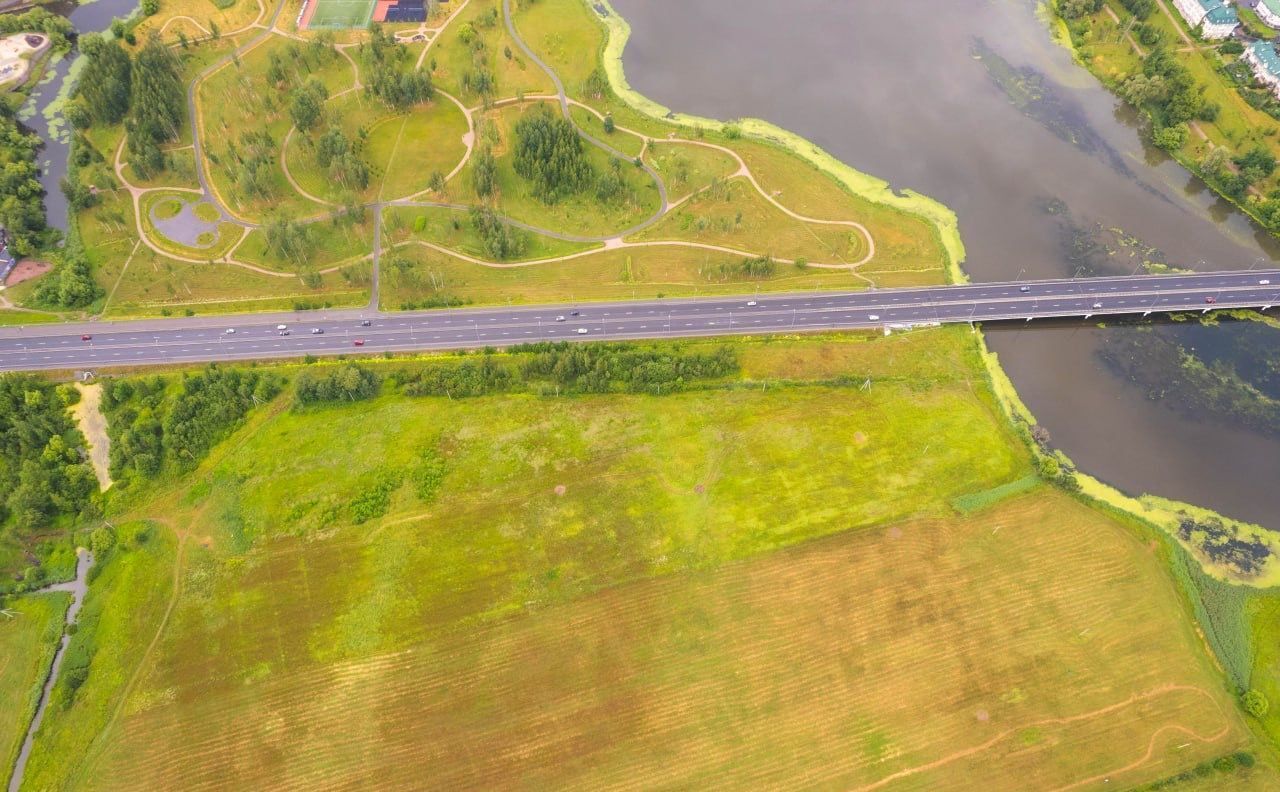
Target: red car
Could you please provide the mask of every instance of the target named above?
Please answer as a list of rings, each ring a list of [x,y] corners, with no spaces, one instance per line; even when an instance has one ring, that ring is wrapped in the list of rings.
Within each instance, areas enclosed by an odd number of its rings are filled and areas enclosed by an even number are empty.
[[[363,346],[364,346],[365,342],[365,341],[361,339],[358,339],[353,341],[353,345],[358,347]]]
[[[1214,304],[1217,302],[1217,298],[1214,296],[1205,297],[1205,303],[1210,304]]]
[[[84,334],[80,337],[82,341],[91,341],[93,336],[88,334]]]

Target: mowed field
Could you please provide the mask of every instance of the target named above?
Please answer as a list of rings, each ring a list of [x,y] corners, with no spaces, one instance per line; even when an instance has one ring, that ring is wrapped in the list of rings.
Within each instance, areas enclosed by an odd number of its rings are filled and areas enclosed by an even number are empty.
[[[425,643],[351,662],[284,669],[264,679],[199,696],[197,684],[179,687],[175,703],[137,714],[122,727],[123,739],[98,777],[108,787],[127,788],[181,779],[190,789],[216,786],[302,788],[329,785],[411,789],[428,777],[436,788],[811,787],[914,789],[1011,789],[1100,788],[1158,778],[1239,747],[1248,735],[1206,661],[1154,556],[1114,524],[1059,494],[1041,490],[973,518],[913,521],[873,532],[850,533],[706,573],[647,580],[473,630],[451,630]]]

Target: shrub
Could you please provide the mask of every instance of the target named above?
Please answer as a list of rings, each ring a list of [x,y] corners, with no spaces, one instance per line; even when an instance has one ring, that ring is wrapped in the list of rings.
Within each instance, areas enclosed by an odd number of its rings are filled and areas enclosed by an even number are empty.
[[[1242,697],[1242,703],[1245,710],[1254,717],[1260,719],[1268,713],[1269,709],[1269,702],[1265,695],[1260,691],[1256,689],[1249,689]]]

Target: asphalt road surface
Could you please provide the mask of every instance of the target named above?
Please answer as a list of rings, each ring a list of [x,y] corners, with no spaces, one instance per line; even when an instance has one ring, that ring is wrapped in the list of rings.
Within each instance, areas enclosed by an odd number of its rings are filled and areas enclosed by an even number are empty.
[[[0,370],[76,369],[383,352],[439,350],[557,340],[617,340],[812,331],[1063,317],[1081,317],[1212,309],[1280,307],[1280,270],[994,283],[836,293],[823,292],[542,306],[454,309],[388,314],[359,309],[151,320],[0,327]]]

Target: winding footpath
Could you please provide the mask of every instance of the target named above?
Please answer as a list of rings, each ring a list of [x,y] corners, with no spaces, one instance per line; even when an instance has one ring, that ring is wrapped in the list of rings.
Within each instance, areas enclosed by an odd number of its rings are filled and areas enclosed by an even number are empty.
[[[275,36],[304,41],[308,39],[278,27],[285,3],[278,2],[267,20],[267,8],[259,1],[260,14],[253,22],[227,36],[233,36],[257,29],[261,31],[203,69],[187,86],[186,99],[192,132],[192,148],[198,187],[140,187],[130,182],[125,170],[123,139],[115,153],[113,165],[118,182],[129,193],[134,207],[135,226],[140,242],[161,256],[192,264],[220,263],[235,266],[268,277],[289,279],[301,277],[299,273],[273,269],[239,259],[236,254],[252,231],[263,226],[232,209],[214,185],[201,130],[202,117],[198,95],[202,82]],[[876,255],[875,239],[867,227],[855,221],[812,218],[789,209],[763,188],[740,154],[730,148],[705,141],[675,137],[657,138],[621,126],[617,129],[642,141],[641,154],[634,159],[658,192],[658,206],[652,214],[626,228],[600,235],[573,234],[541,227],[501,214],[497,218],[506,225],[555,240],[596,246],[588,250],[545,258],[510,261],[485,260],[432,242],[410,239],[385,248],[382,239],[382,212],[387,206],[459,210],[471,209],[469,204],[429,199],[430,188],[397,198],[381,197],[362,206],[374,215],[372,250],[318,270],[322,276],[371,260],[372,282],[369,308],[377,311],[380,256],[385,249],[411,245],[423,246],[477,266],[508,268],[561,263],[607,250],[630,248],[681,247],[747,257],[762,255],[757,251],[678,239],[635,241],[631,239],[716,185],[704,186],[672,201],[665,182],[654,166],[644,160],[645,153],[656,143],[704,147],[728,155],[738,166],[723,182],[741,179],[778,211],[797,223],[850,228],[865,239],[865,253],[857,261],[807,262],[807,267],[846,270],[873,286],[874,282],[856,271]],[[212,259],[180,254],[153,239],[143,217],[143,201],[148,192],[187,192],[210,204],[219,213],[215,225],[231,224],[243,230],[221,256]],[[605,114],[569,96],[563,82],[553,68],[522,38],[516,26],[510,0],[503,0],[502,8],[506,31],[522,53],[550,78],[556,93],[506,98],[488,104],[489,108],[525,102],[554,101],[584,142],[619,160],[632,161],[632,157],[587,132],[573,121],[571,108],[580,108],[603,120]],[[291,127],[281,144],[278,163],[286,181],[297,194],[323,210],[301,221],[309,224],[333,218],[338,205],[305,189],[290,170],[286,151],[297,130]],[[467,122],[463,156],[444,179],[448,185],[462,172],[476,149],[476,115],[487,108],[468,108],[455,96],[437,87],[436,93],[459,107]],[[421,69],[430,49],[469,3],[464,1],[437,27],[417,30],[426,42],[414,68]],[[330,101],[362,88],[359,65],[347,50],[354,44],[340,44],[334,49],[351,63],[353,74],[353,85],[328,97]],[[794,259],[778,258],[779,263],[792,264]],[[401,44],[413,40],[396,37]]]

